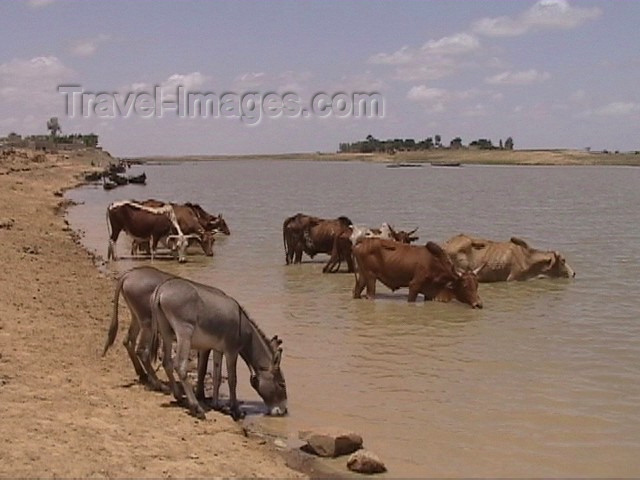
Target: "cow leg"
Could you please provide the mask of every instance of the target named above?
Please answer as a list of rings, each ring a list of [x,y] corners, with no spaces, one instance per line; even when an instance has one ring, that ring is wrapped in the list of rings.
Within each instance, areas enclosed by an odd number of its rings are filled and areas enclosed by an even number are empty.
[[[117,240],[121,231],[121,228],[113,228],[108,244],[107,261],[110,259],[117,260],[116,246]]]
[[[227,354],[226,357],[229,392],[229,406],[231,415],[234,420],[240,419],[242,415],[240,411],[236,394],[237,378],[237,374],[236,370],[238,353],[233,354]]]
[[[365,277],[361,272],[359,275],[355,274],[356,282],[353,291],[353,298],[356,299],[360,299],[361,297],[362,292],[364,289],[366,285],[366,281]]]
[[[124,340],[123,344],[129,356],[140,382],[144,384],[147,382],[147,374],[140,362],[138,355],[136,354],[135,345],[140,330],[140,326],[138,320],[132,316],[131,323],[127,335]]]
[[[190,413],[199,419],[203,420],[206,418],[204,410],[198,401],[188,377],[189,354],[191,347],[191,342],[188,336],[177,335],[177,350],[176,354],[177,358],[176,372],[183,387],[189,406]]]
[[[348,270],[348,273],[352,273],[355,271],[354,266],[353,256],[350,254],[346,256],[346,261]]]
[[[370,277],[366,279],[366,283],[367,297],[370,301],[375,299],[376,289],[376,280],[375,276],[370,276]]]

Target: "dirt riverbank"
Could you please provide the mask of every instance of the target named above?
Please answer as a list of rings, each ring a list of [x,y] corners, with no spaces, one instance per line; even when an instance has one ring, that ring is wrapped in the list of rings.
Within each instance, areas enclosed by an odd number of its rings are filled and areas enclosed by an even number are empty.
[[[616,153],[561,149],[555,150],[484,150],[462,149],[434,149],[429,151],[399,152],[392,155],[379,153],[364,154],[352,153],[291,153],[267,155],[195,155],[178,157],[166,156],[154,156],[135,158],[136,161],[156,163],[191,161],[205,161],[262,160],[346,161],[363,161],[385,163],[395,163],[404,162],[427,163],[432,162],[489,165],[603,165],[640,166],[640,153],[632,152]]]
[[[100,152],[77,152],[67,155],[36,155],[32,152],[19,152],[0,157],[0,254],[0,416],[0,477],[298,477],[302,475],[286,467],[284,459],[274,451],[270,441],[245,436],[242,427],[225,416],[211,411],[204,422],[188,416],[185,409],[171,404],[170,397],[146,390],[136,383],[130,363],[121,342],[124,333],[120,331],[115,347],[104,359],[100,356],[110,319],[114,282],[97,270],[90,256],[79,244],[63,218],[65,204],[60,192],[81,182],[81,173],[108,161],[108,154]],[[125,313],[122,328],[128,327],[128,317]]]

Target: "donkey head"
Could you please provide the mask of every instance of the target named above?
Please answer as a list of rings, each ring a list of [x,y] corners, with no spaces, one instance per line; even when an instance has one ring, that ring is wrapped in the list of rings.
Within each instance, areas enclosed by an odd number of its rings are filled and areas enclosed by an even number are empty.
[[[257,392],[266,404],[270,415],[274,415],[278,416],[287,414],[287,397],[285,380],[280,368],[280,364],[282,353],[282,348],[278,347],[282,342],[276,336],[271,339],[270,344],[273,348],[274,353],[269,367],[265,368],[259,368],[251,375],[250,382],[252,386]]]

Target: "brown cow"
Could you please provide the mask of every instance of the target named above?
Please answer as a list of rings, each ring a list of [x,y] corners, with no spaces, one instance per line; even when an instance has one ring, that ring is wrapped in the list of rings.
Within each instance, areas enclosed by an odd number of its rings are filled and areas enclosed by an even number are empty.
[[[444,248],[457,268],[466,269],[473,269],[481,265],[487,265],[478,276],[479,282],[487,282],[521,280],[525,280],[536,277],[567,278],[574,277],[575,273],[560,253],[556,251],[543,251],[532,248],[523,240],[513,236],[508,242],[497,242],[461,234],[451,238],[445,243]]]
[[[324,219],[308,216],[300,213],[286,219],[283,225],[283,239],[285,250],[286,263],[301,263],[303,251],[312,258],[319,253],[323,253],[331,255],[335,238],[349,229],[351,222],[347,217],[343,216],[333,219]],[[345,259],[348,265],[349,272],[353,271],[353,260],[349,257]],[[327,271],[328,263],[323,270]]]
[[[225,220],[223,219],[222,214],[213,215],[204,210],[200,205],[188,202],[184,206],[190,207],[198,219],[203,228],[208,231],[216,231],[228,236],[230,234],[230,230]]]
[[[424,295],[425,300],[433,300],[448,301],[454,298],[475,308],[482,308],[482,303],[478,294],[477,272],[457,272],[449,258],[439,245],[429,241],[425,246],[408,245],[389,240],[373,238],[364,238],[353,247],[353,254],[356,260],[358,272],[353,293],[353,298],[360,298],[363,289],[367,287],[367,297],[372,300],[375,296],[376,281],[379,280],[393,291],[405,287],[409,287],[408,302],[414,302],[419,294]]]
[[[109,233],[109,243],[107,255],[107,259],[117,259],[115,246],[120,233],[124,231],[132,238],[143,241],[150,241],[152,259],[156,251],[159,239],[165,237],[171,238],[175,237],[178,254],[178,260],[182,262],[186,261],[186,254],[187,240],[180,227],[173,207],[169,204],[163,204],[159,206],[147,206],[131,200],[110,203],[107,209],[107,225]],[[171,235],[173,229],[178,235]]]
[[[295,263],[301,263],[304,246],[304,231],[317,224],[322,220],[317,217],[310,216],[300,213],[294,215],[285,219],[283,223],[283,240],[286,264]]]

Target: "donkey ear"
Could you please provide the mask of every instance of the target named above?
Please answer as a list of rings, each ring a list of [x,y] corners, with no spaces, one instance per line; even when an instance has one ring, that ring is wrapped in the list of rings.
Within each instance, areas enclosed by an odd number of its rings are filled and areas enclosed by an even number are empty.
[[[274,355],[272,362],[272,365],[274,369],[275,369],[279,368],[281,360],[282,352],[282,348],[278,348]]]

